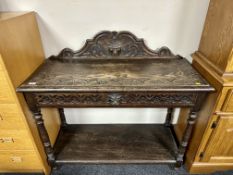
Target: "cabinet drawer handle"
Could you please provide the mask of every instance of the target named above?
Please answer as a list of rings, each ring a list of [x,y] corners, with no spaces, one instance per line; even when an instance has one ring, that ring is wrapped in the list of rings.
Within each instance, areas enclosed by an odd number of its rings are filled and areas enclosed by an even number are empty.
[[[10,137],[3,137],[5,138],[0,138],[0,142],[3,143],[14,143],[14,139]]]
[[[11,156],[11,161],[15,163],[19,163],[22,162],[22,157],[14,156],[12,158]]]

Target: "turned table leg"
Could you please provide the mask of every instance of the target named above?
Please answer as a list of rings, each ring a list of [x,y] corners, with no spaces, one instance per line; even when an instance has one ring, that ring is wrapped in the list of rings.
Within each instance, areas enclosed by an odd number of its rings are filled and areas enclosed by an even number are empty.
[[[30,93],[29,95],[25,95],[25,97],[27,101],[29,107],[33,114],[33,116],[35,120],[40,137],[41,140],[43,144],[45,152],[47,156],[47,160],[49,164],[49,165],[53,166],[54,162],[55,162],[55,158],[53,149],[50,141],[49,136],[45,127],[44,122],[40,108],[38,107],[37,106],[33,97]]]
[[[55,160],[54,152],[52,147],[50,141],[48,134],[44,125],[44,123],[41,112],[38,108],[38,111],[33,113],[33,115],[35,119],[37,126],[40,136],[41,139],[43,143],[45,151],[47,155],[48,161],[50,165],[54,165],[53,164]]]
[[[168,108],[167,110],[167,114],[165,124],[165,126],[170,127],[171,125],[172,120],[173,118],[174,112],[174,108]]]
[[[60,116],[61,121],[61,125],[62,127],[66,127],[67,126],[66,117],[65,119],[64,109],[62,108],[58,108]]]
[[[176,160],[177,161],[176,166],[177,168],[182,166],[185,153],[187,149],[188,144],[192,133],[193,127],[195,123],[197,116],[197,112],[191,111],[190,110],[189,116],[187,121],[187,125],[184,132],[181,142],[179,146],[177,155]]]

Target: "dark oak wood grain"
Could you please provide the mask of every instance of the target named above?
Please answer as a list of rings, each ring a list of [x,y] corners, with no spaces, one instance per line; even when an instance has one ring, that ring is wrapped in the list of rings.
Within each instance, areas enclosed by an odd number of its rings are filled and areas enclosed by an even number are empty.
[[[191,65],[187,60],[180,56],[172,54],[172,52],[166,47],[162,47],[154,51],[148,48],[142,39],[139,39],[130,32],[112,32],[106,31],[96,35],[93,40],[88,40],[83,48],[77,52],[67,48],[63,50],[56,56],[52,56],[26,81],[18,88],[18,92],[33,91],[54,91],[67,92],[96,91],[146,91],[167,91],[171,90],[184,91],[209,91],[213,89],[200,75]]]
[[[114,32],[108,31],[104,31],[99,33],[92,39],[87,40],[85,44],[81,49],[77,51],[73,51],[72,49],[68,48],[63,49],[57,56],[51,56],[50,59],[54,60],[58,60],[62,62],[75,62],[79,60],[85,60],[89,59],[93,60],[98,59],[106,60],[131,58],[129,59],[153,58],[157,59],[166,58],[172,58],[177,57],[166,47],[161,47],[160,49],[154,50],[149,49],[145,44],[143,39],[139,39],[133,34],[129,32],[125,31],[118,32],[112,31]]]
[[[50,106],[73,107],[77,106],[80,107],[163,107],[167,106],[174,107],[191,107],[195,105],[197,101],[200,94],[205,94],[196,92],[195,93],[187,92],[117,92],[89,93],[91,92],[85,93],[76,93],[72,92],[68,93],[53,92],[47,93],[42,93],[36,92],[38,93],[32,93],[35,99],[38,106]]]
[[[78,51],[74,51],[68,48],[64,49],[56,56],[52,56],[30,77],[17,88],[17,92],[23,92],[25,96],[30,109],[34,114],[38,129],[50,164],[57,163],[61,164],[64,163],[176,163],[178,167],[182,165],[183,161],[196,119],[196,114],[200,109],[201,105],[204,100],[207,93],[214,90],[186,60],[180,56],[174,55],[167,47],[163,47],[157,50],[152,50],[147,47],[142,39],[139,39],[129,32],[113,32],[105,31],[95,36],[93,40],[88,40],[82,49]],[[66,123],[63,107],[165,107],[169,108],[165,126],[159,125],[119,125],[71,126]],[[62,124],[61,133],[57,140],[55,148],[55,154],[51,146],[47,132],[45,128],[40,110],[41,107],[55,107],[59,108]],[[178,151],[170,130],[174,107],[189,107],[191,110],[181,144],[180,143]]]
[[[187,61],[187,60],[180,58],[172,58],[174,59],[154,60],[156,59],[148,60],[135,60],[127,61],[121,60],[113,61],[105,60],[70,63],[65,63],[57,61],[46,60],[37,72],[18,88],[18,91],[35,91],[46,92],[50,91],[65,92],[77,92],[110,91],[172,91],[208,91],[213,89],[209,85]]]
[[[168,128],[163,125],[140,124],[130,125],[126,124],[116,125],[109,124],[111,125],[71,125],[63,129],[59,137],[55,146],[56,163],[126,163],[176,163],[175,156],[177,151],[177,147],[173,138],[170,128]]]

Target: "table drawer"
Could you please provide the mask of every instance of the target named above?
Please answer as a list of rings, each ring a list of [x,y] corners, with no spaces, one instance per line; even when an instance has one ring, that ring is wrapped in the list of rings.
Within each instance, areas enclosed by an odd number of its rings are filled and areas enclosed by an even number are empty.
[[[230,89],[230,91],[229,89],[225,100],[222,107],[222,111],[229,112],[233,112],[233,89]]]
[[[149,93],[137,92],[123,93],[117,92],[105,93],[107,92],[101,93],[89,93],[83,92],[85,93],[79,92],[81,93],[42,93],[28,94],[35,98],[35,100],[39,106],[52,106],[58,107],[56,106],[69,107],[115,107],[161,107],[167,106],[174,107],[181,107],[183,106],[188,107],[194,106],[197,100],[198,93],[185,92],[181,92],[179,95],[179,92],[168,92],[164,93],[156,92],[147,92]]]
[[[24,125],[22,117],[18,109],[18,106],[15,104],[0,104],[0,129],[25,129],[25,125]]]
[[[3,172],[7,172],[21,170],[32,170],[37,171],[42,169],[42,167],[39,159],[34,151],[22,151],[8,152],[0,151],[0,171]]]
[[[34,150],[33,145],[30,138],[27,130],[0,130],[0,150]]]
[[[11,102],[10,103],[15,101],[13,94],[11,91],[10,87],[4,74],[3,71],[0,71],[0,103],[7,103]]]

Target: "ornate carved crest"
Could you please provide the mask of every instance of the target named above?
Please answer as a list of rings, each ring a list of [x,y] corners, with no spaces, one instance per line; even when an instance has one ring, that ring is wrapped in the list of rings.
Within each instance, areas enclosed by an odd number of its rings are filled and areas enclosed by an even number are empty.
[[[119,59],[124,58],[166,58],[176,57],[172,53],[167,47],[162,47],[154,51],[148,48],[145,44],[143,39],[138,39],[136,36],[129,32],[115,32],[105,31],[98,34],[91,40],[87,40],[86,43],[82,49],[78,51],[74,51],[68,48],[63,49],[57,56],[51,56],[50,59],[52,60],[71,61],[83,59],[91,59],[95,58],[100,59],[110,59],[115,58]]]

